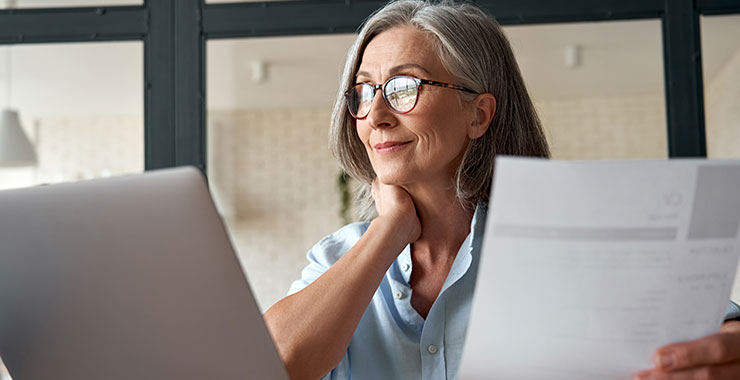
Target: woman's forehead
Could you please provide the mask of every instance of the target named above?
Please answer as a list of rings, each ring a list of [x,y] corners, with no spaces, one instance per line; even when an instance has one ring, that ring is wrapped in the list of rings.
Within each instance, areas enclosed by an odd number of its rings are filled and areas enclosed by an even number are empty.
[[[399,69],[403,70],[418,71],[432,75],[445,73],[431,34],[410,26],[401,26],[390,29],[379,34],[369,41],[363,53],[357,75],[361,75],[373,77],[378,75],[383,76],[396,73]]]

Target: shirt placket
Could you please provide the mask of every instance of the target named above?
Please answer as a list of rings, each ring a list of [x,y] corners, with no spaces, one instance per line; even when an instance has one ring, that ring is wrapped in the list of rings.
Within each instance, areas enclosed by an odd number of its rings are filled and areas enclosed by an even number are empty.
[[[425,321],[412,306],[410,302],[413,291],[409,285],[409,281],[412,270],[412,266],[410,252],[410,246],[407,246],[397,258],[398,272],[400,276],[397,275],[388,277],[388,281],[391,286],[391,290],[395,305],[403,321],[414,330],[417,338],[420,334]]]
[[[457,282],[466,272],[470,266],[471,260],[471,250],[472,234],[470,234],[462,244],[438,297],[435,301],[425,322],[422,331],[420,342],[420,350],[422,361],[422,379],[434,379],[445,380],[447,372],[446,367],[444,338],[446,329],[446,320],[444,315],[446,299],[445,296],[446,290]]]

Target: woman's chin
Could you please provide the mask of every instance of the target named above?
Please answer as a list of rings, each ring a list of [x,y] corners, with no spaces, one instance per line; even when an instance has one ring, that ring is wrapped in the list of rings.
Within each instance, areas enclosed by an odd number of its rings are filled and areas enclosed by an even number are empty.
[[[399,174],[400,173],[390,173],[386,174],[378,174],[378,180],[382,183],[388,185],[392,185],[401,186],[408,183],[409,181],[407,177]]]

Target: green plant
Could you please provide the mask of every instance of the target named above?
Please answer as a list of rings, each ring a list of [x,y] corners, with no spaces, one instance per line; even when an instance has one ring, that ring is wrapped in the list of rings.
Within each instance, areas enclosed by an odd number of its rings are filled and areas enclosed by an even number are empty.
[[[351,218],[349,214],[351,206],[351,194],[349,180],[350,182],[350,176],[346,172],[342,170],[339,174],[337,180],[337,186],[340,196],[340,206],[339,215],[344,225],[345,224],[349,224],[351,222]]]

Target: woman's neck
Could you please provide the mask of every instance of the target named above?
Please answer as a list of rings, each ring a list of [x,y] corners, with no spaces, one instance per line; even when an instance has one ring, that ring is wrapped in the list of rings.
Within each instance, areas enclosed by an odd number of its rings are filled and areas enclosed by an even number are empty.
[[[446,252],[454,258],[460,246],[469,233],[474,210],[466,209],[457,198],[454,187],[450,183],[450,186],[410,186],[406,189],[411,195],[421,223],[422,231],[420,238],[414,244],[417,251],[431,253],[430,259],[436,261],[434,257],[441,253]],[[449,259],[440,256],[439,259]]]

